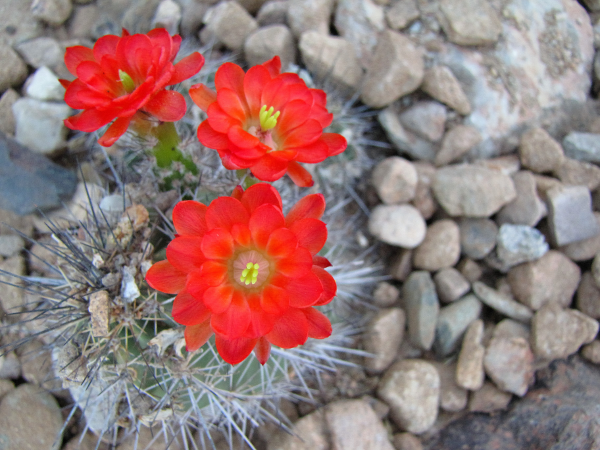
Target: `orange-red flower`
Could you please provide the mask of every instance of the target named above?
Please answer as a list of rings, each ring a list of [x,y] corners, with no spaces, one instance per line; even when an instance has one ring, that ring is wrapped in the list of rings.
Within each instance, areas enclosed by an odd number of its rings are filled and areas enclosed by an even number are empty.
[[[186,102],[181,94],[172,90],[165,90],[166,86],[174,85],[196,74],[204,63],[204,57],[196,51],[175,64],[173,62],[180,47],[181,39],[178,35],[171,37],[165,29],[155,29],[146,34],[138,34],[130,35],[124,28],[122,37],[107,35],[98,39],[92,49],[81,46],[68,47],[65,54],[65,63],[68,70],[77,78],[72,82],[61,80],[66,89],[65,102],[74,109],[83,109],[84,111],[65,120],[66,127],[87,132],[95,131],[115,120],[98,142],[104,146],[110,146],[126,132],[132,120],[142,120],[151,116],[160,121],[173,122],[182,118],[186,111]]]
[[[238,66],[232,63],[224,63],[217,71],[215,77],[216,93],[202,84],[192,86],[189,93],[193,101],[208,115],[208,119],[202,122],[198,129],[198,138],[203,145],[218,151],[225,167],[229,169],[250,168],[255,177],[264,181],[275,181],[287,173],[297,185],[307,187],[313,184],[312,177],[299,163],[318,163],[345,150],[347,143],[343,136],[333,133],[323,133],[323,129],[331,124],[333,117],[326,108],[326,94],[321,90],[308,88],[305,83],[298,75],[290,73],[280,73],[281,64],[277,56],[266,63],[252,67],[246,73]]]
[[[284,348],[291,348],[303,344],[308,337],[325,338],[331,334],[331,325],[327,317],[313,307],[329,303],[335,295],[337,287],[333,277],[324,269],[331,264],[324,258],[317,255],[327,240],[326,226],[320,219],[326,206],[322,194],[315,194],[304,197],[284,216],[279,192],[269,184],[259,183],[245,190],[238,186],[230,197],[219,197],[208,206],[195,201],[183,201],[174,206],[173,221],[177,234],[167,248],[167,259],[154,264],[145,277],[150,286],[165,293],[177,294],[173,304],[172,314],[175,321],[185,326],[185,337],[188,351],[196,351],[214,334],[218,351],[225,361],[235,365],[245,359],[253,349],[259,361],[264,364],[269,357],[271,344]]]

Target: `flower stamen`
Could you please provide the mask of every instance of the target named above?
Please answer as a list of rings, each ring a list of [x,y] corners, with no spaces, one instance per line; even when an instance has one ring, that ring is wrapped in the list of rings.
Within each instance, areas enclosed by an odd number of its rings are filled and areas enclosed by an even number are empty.
[[[125,90],[128,94],[133,92],[135,89],[135,83],[130,75],[124,71],[123,71],[119,69],[119,74],[120,80]]]
[[[240,279],[241,283],[242,281],[246,285],[252,284],[252,285],[256,284],[258,277],[260,265],[257,263],[248,262],[245,269],[243,270]]]
[[[277,123],[277,120],[280,115],[280,111],[274,111],[274,107],[270,107],[267,111],[267,106],[263,105],[260,110],[259,115],[261,129],[264,131],[269,130],[275,127]]]

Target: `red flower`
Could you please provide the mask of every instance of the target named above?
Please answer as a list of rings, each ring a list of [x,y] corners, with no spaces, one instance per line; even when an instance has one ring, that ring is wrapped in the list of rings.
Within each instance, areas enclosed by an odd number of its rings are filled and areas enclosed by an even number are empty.
[[[289,349],[303,344],[308,337],[325,338],[331,334],[331,325],[327,317],[313,307],[331,302],[337,288],[333,277],[323,269],[331,264],[326,259],[317,255],[327,240],[326,226],[320,219],[326,207],[322,194],[309,195],[298,202],[287,215],[283,215],[280,195],[270,184],[259,183],[244,191],[239,185],[230,197],[220,197],[207,206],[195,201],[183,201],[174,206],[173,223],[178,234],[167,248],[167,259],[152,265],[145,278],[151,287],[163,292],[177,294],[173,304],[172,314],[175,321],[186,326],[185,337],[188,351],[194,351],[201,347],[214,332],[218,351],[225,361],[234,365],[245,359],[253,349],[262,365],[268,360],[271,344]]]
[[[333,133],[323,133],[323,129],[331,124],[333,117],[326,109],[326,94],[321,90],[308,88],[305,83],[298,75],[290,73],[280,74],[281,61],[277,56],[266,63],[252,67],[245,74],[239,66],[232,63],[224,63],[217,71],[215,77],[216,93],[202,84],[192,86],[190,93],[192,100],[208,115],[208,119],[202,122],[198,129],[198,138],[203,145],[217,150],[226,168],[231,169],[250,168],[255,177],[264,181],[274,181],[280,178],[287,172],[296,184],[303,187],[312,186],[312,177],[299,163],[318,163],[345,150],[347,143],[343,136]]]
[[[82,46],[68,47],[65,54],[65,63],[69,71],[78,78],[72,82],[61,80],[66,89],[65,102],[74,109],[83,109],[84,111],[65,120],[66,126],[71,129],[89,132],[94,131],[115,120],[98,142],[104,146],[110,146],[127,131],[131,121],[144,119],[149,115],[161,121],[173,122],[182,118],[186,111],[186,101],[180,93],[164,88],[176,84],[196,74],[204,64],[204,57],[196,51],[176,64],[172,64],[180,47],[181,39],[178,35],[171,37],[165,29],[155,29],[146,34],[138,34],[130,35],[124,28],[122,37],[107,35],[97,40],[92,50]]]

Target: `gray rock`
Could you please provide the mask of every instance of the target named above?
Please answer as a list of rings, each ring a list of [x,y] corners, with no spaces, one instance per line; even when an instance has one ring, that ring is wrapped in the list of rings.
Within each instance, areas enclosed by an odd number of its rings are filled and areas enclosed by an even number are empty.
[[[563,146],[566,156],[577,160],[598,163],[600,163],[600,135],[592,133],[577,132],[573,131],[566,136],[563,141]]]
[[[378,163],[374,169],[372,175],[372,183],[379,197],[384,203],[389,204],[405,203],[413,199],[415,195],[417,186],[418,178],[417,171],[411,162],[403,158],[397,156],[393,156],[385,159]]]
[[[390,264],[390,275],[396,280],[401,281],[405,281],[408,277],[412,271],[412,259],[413,251],[406,249],[401,249],[392,260]]]
[[[24,289],[20,287],[21,283],[18,277],[26,275],[25,270],[25,261],[22,256],[17,255],[0,262],[0,282],[4,286],[0,295],[0,305],[2,310],[7,313],[18,313],[22,311],[25,302],[24,297]]]
[[[473,412],[492,413],[496,411],[505,410],[512,398],[512,395],[499,389],[493,384],[489,382],[485,382],[481,389],[474,392],[470,398],[468,407],[469,411]]]
[[[392,306],[397,303],[399,299],[400,293],[399,289],[390,283],[384,281],[380,281],[377,285],[373,293],[373,301],[375,305],[382,308],[386,308]]]
[[[440,378],[440,406],[444,411],[451,412],[457,412],[463,410],[467,404],[468,391],[458,386],[455,381],[456,367],[456,363],[448,363],[434,362],[433,364],[437,371]]]
[[[591,196],[590,192],[586,187],[580,186],[568,186],[563,188],[558,187],[552,188],[546,192],[548,203],[549,212],[548,217],[548,223],[551,235],[555,244],[560,246],[592,237],[600,233],[600,228],[591,210]]]
[[[40,37],[27,41],[23,42],[14,47],[15,49],[21,56],[26,63],[34,68],[38,69],[44,66],[52,68],[60,64],[64,57],[65,47],[55,39],[50,37]]]
[[[531,323],[531,340],[533,351],[537,357],[551,360],[564,358],[576,352],[584,344],[592,342],[597,334],[599,325],[597,321],[576,310],[570,309],[563,310],[557,303],[548,303],[536,312]]]
[[[334,5],[334,0],[296,0],[289,3],[287,11],[287,23],[296,37],[300,37],[304,32],[311,31],[315,31],[325,36],[329,34],[329,28],[330,20]]]
[[[530,331],[528,326],[522,323],[515,321],[511,319],[502,319],[493,329],[492,338],[498,338],[502,337],[505,338],[520,337],[524,339],[529,343],[530,337]]]
[[[522,166],[537,173],[551,172],[559,166],[564,158],[564,153],[560,144],[555,140],[542,128],[532,128],[522,135],[519,150],[519,154]]]
[[[595,11],[600,11],[600,1],[598,0],[583,0],[583,1],[587,7],[591,9],[592,11],[597,12]]]
[[[210,43],[214,42],[218,45],[222,45],[233,51],[241,51],[247,38],[258,26],[255,20],[244,8],[234,1],[225,1],[219,3],[208,10],[202,21],[207,25],[201,30],[200,37],[203,43]]]
[[[0,362],[0,379],[16,379],[20,378],[21,374],[21,367],[19,359],[15,353],[16,352],[9,352],[4,355]]]
[[[477,281],[481,278],[483,274],[483,270],[481,266],[477,262],[465,257],[461,260],[457,266],[457,268],[464,277],[471,283]]]
[[[329,432],[331,433],[332,449],[341,450],[349,450],[358,448],[368,450],[394,450],[394,449],[388,438],[386,429],[369,404],[362,400],[339,400],[327,405],[325,412],[325,417]]]
[[[11,87],[20,85],[27,78],[27,67],[16,52],[8,45],[0,42],[0,59],[3,63],[0,67],[0,93]]]
[[[406,322],[406,318],[403,310],[399,308],[390,308],[379,311],[369,322],[366,328],[363,339],[365,350],[375,356],[365,358],[365,366],[367,370],[372,373],[381,373],[387,369],[397,356],[399,348],[404,336],[404,330]]]
[[[393,436],[393,442],[396,450],[423,450],[423,446],[421,442],[417,437],[410,433],[407,432],[403,433],[398,433]]]
[[[596,319],[600,319],[600,289],[596,283],[591,272],[585,272],[582,276],[577,292],[576,301],[577,309],[588,316]]]
[[[287,25],[287,11],[290,3],[286,0],[273,0],[262,5],[256,16],[256,20],[261,27],[269,25],[277,25],[275,24]]]
[[[317,77],[325,80],[329,79],[347,89],[351,88],[355,89],[359,84],[363,74],[362,69],[351,44],[343,38],[327,35],[315,30],[310,30],[303,33],[300,38],[299,47],[302,58],[308,70]]]
[[[15,389],[14,383],[13,382],[8,380],[0,379],[0,399],[10,392]]]
[[[6,135],[10,136],[14,136],[15,128],[15,121],[14,116],[12,110],[12,105],[20,98],[18,93],[14,89],[9,89],[4,92],[0,98],[0,131]]]
[[[415,268],[432,271],[436,271],[440,269],[454,266],[458,262],[460,255],[460,235],[459,228],[454,221],[447,219],[442,219],[431,224],[427,229],[424,241],[415,249],[413,257],[413,264]]]
[[[30,76],[25,85],[25,92],[27,96],[39,100],[52,100],[61,101],[64,99],[65,89],[60,83],[57,76],[50,70],[46,67],[40,67],[34,74]]]
[[[250,14],[255,15],[259,10],[268,0],[234,0],[236,1],[242,5]],[[209,0],[210,2],[215,3],[217,3],[213,0]]]
[[[111,9],[119,10],[124,9],[123,14],[118,14],[115,10],[113,15],[114,19],[111,23],[104,23],[100,26],[96,26],[93,34],[104,33],[108,30],[113,31],[113,34],[119,34],[121,26],[125,28],[131,33],[147,33],[151,28],[151,23],[154,16],[160,0],[138,0],[134,2],[123,2],[119,5],[111,2]],[[99,1],[97,3],[101,5]]]
[[[385,13],[387,22],[389,26],[392,30],[400,30],[408,26],[410,23],[419,18],[420,14],[416,0],[397,0],[388,8],[387,8]]]
[[[152,28],[165,28],[171,35],[179,33],[179,28],[182,18],[182,9],[179,4],[172,0],[162,0],[159,4],[152,20]]]
[[[71,0],[33,0],[31,7],[31,12],[34,17],[43,21],[52,26],[60,26],[68,19],[71,14],[73,6],[72,5]]]
[[[369,66],[366,73],[361,95],[362,101],[370,107],[377,108],[387,106],[399,98],[417,89],[421,84],[424,73],[424,65],[422,51],[416,47],[407,37],[390,30],[385,30],[380,34]]]
[[[404,360],[396,363],[387,371],[381,380],[377,390],[378,396],[390,406],[390,414],[395,423],[402,429],[417,434],[425,432],[433,426],[437,417],[440,392],[440,379],[437,371],[433,365],[425,361],[419,360]]]
[[[67,130],[63,122],[72,112],[71,108],[67,105],[63,103],[52,103],[30,98],[22,98],[13,103],[13,113],[15,118],[16,126],[15,139],[21,144],[27,146],[38,153],[47,154],[51,154],[57,150],[64,147]]]
[[[75,174],[51,162],[44,157],[33,153],[9,138],[0,133],[0,209],[6,209],[22,215],[29,214],[39,209],[44,210],[57,207],[74,193],[76,185],[76,178]]]
[[[500,210],[497,216],[497,220],[501,224],[505,223],[526,225],[532,227],[536,225],[541,219],[547,215],[547,210],[546,205],[542,202],[537,193],[535,177],[531,172],[525,171],[520,171],[512,176],[517,195],[515,199]]]
[[[600,287],[600,253],[595,256],[595,257],[592,263],[591,272],[594,279],[596,283],[596,285]]]
[[[514,185],[510,177],[498,171],[472,165],[457,165],[442,168],[437,171],[432,186],[433,192],[437,200],[447,213],[453,216],[480,217],[488,217],[495,213],[503,206],[513,200],[516,196]]]
[[[522,263],[536,260],[543,256],[549,250],[549,246],[546,242],[544,236],[538,229],[523,225],[504,224],[500,227],[497,239],[497,256],[504,267],[508,268]]]
[[[303,417],[296,422],[292,428],[292,434],[282,429],[277,430],[268,443],[267,450],[329,450],[330,448],[328,432],[325,420],[325,415],[323,409],[320,409]]]
[[[277,55],[281,58],[282,68],[287,68],[290,64],[295,62],[296,56],[296,45],[292,34],[288,27],[284,25],[272,25],[258,29],[249,35],[244,44],[244,52],[246,60],[252,66],[264,63]]]
[[[498,233],[498,228],[494,221],[487,219],[463,219],[458,222],[460,233],[460,240],[462,253],[472,259],[478,260],[483,258],[489,254],[494,248],[496,244]]]
[[[595,364],[600,364],[600,340],[595,340],[589,344],[583,346],[581,350],[581,355],[585,358],[591,362]]]
[[[338,0],[335,11],[334,22],[334,26],[340,35],[353,45],[358,60],[364,68],[368,68],[376,45],[377,45],[379,33],[385,30],[386,27],[384,9],[370,0]]]
[[[4,42],[8,45],[15,45],[41,35],[43,30],[43,26],[31,13],[31,2],[24,2],[21,0],[5,0],[0,3],[0,41]]]
[[[446,108],[438,102],[430,101],[423,101],[414,104],[399,115],[400,122],[407,128],[418,136],[431,142],[437,142],[444,136],[445,125],[447,117]]]
[[[163,431],[162,425],[156,425],[151,428],[140,424],[136,430],[136,433],[132,434],[123,440],[119,445],[116,450],[136,450],[140,449],[151,450],[184,450],[184,445],[182,441],[181,435],[172,435],[167,431]],[[238,448],[241,448],[239,444],[243,442],[240,438],[237,443],[234,436],[232,445]],[[217,449],[224,448],[217,445]]]
[[[371,213],[369,220],[369,230],[375,237],[388,244],[410,249],[417,247],[424,240],[426,231],[426,225],[424,220],[418,211],[413,206],[404,204],[405,205],[379,205],[375,207]]]
[[[470,282],[456,269],[452,267],[442,269],[435,274],[433,278],[436,287],[436,291],[440,300],[445,303],[453,302],[467,293],[470,289]]]
[[[484,367],[487,374],[500,389],[521,396],[525,394],[534,380],[534,356],[527,340],[521,337],[493,337],[487,347],[484,362]]]
[[[571,304],[572,298],[580,282],[581,272],[580,268],[561,253],[554,250],[550,250],[538,260],[517,266],[511,269],[508,274],[508,282],[514,295],[519,301],[533,310],[537,310],[547,303],[555,303],[563,307],[567,307]]]
[[[449,68],[445,66],[434,66],[426,71],[424,77],[421,89],[432,97],[457,111],[459,114],[468,115],[471,111],[471,106],[469,100],[463,90],[462,86]],[[479,133],[477,135],[481,141]]]
[[[4,257],[10,257],[23,250],[24,246],[24,240],[20,236],[12,235],[0,235],[0,255]]]
[[[180,29],[182,37],[193,36],[197,35],[198,31],[201,27],[203,18],[210,5],[193,1],[188,2],[182,2],[182,16],[180,25]]]
[[[379,121],[389,139],[400,153],[405,153],[417,160],[427,160],[431,161],[435,159],[436,151],[434,145],[430,142],[415,135],[404,128],[399,119],[394,107],[390,106],[379,113],[378,118]]]
[[[459,159],[470,151],[473,147],[481,142],[481,136],[477,130],[471,126],[461,125],[457,125],[450,129],[444,136],[441,147],[435,157],[434,162],[436,166],[444,166]]]
[[[50,449],[59,436],[63,423],[63,418],[58,403],[50,394],[31,384],[22,384],[4,396],[0,404],[0,440],[7,450],[19,449],[26,450],[33,450]]]
[[[440,9],[442,13],[439,18],[444,31],[451,42],[461,45],[490,45],[496,43],[502,31],[502,26],[499,18],[496,12],[489,4],[486,0],[440,0]]]
[[[528,323],[533,315],[531,310],[522,304],[518,303],[505,295],[487,286],[481,282],[477,281],[473,283],[473,291],[482,302],[498,312],[517,321]]]
[[[600,252],[600,233],[593,237],[562,246],[558,249],[573,261],[586,261],[594,258],[597,253]],[[594,212],[595,217],[599,227],[600,227],[600,212]]]
[[[573,159],[565,158],[559,166],[554,171],[555,175],[566,185],[582,185],[587,187],[591,191],[595,190],[600,184],[600,168],[594,164]]]
[[[483,320],[477,319],[470,324],[465,332],[458,358],[456,369],[456,384],[462,388],[474,391],[480,389],[483,385],[485,377],[483,363],[485,352],[485,348],[482,343],[484,330]]]
[[[412,343],[423,350],[429,350],[432,346],[434,340],[439,309],[439,304],[434,284],[429,273],[425,271],[414,271],[405,282],[403,288],[403,297],[407,320],[409,337]]]
[[[449,305],[442,308],[439,312],[436,328],[436,333],[434,347],[439,356],[445,357],[455,351],[459,346],[464,333],[472,322],[479,318],[481,312],[482,306],[481,302],[473,295],[467,295],[467,296]]]

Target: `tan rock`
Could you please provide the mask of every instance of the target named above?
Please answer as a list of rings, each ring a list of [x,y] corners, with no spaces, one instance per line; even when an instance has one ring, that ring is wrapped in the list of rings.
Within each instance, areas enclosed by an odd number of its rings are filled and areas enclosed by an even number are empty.
[[[424,77],[421,89],[432,97],[439,101],[456,110],[459,114],[468,115],[471,111],[471,105],[459,82],[449,68],[445,66],[434,66],[426,71]]]
[[[550,172],[559,167],[564,158],[564,153],[561,145],[555,140],[542,128],[532,128],[522,135],[519,150],[519,154],[522,165],[536,173],[541,173]]]
[[[247,63],[252,66],[261,64],[271,59],[275,56],[279,56],[281,60],[282,68],[285,72],[290,63],[295,63],[296,57],[296,45],[291,31],[284,25],[272,25],[257,29],[248,36],[244,45],[244,53]]]
[[[473,390],[477,390],[482,387],[485,377],[483,362],[485,353],[485,348],[482,343],[484,330],[483,321],[479,319],[472,322],[467,329],[464,336],[462,346],[458,358],[456,370],[456,384],[464,389]]]

